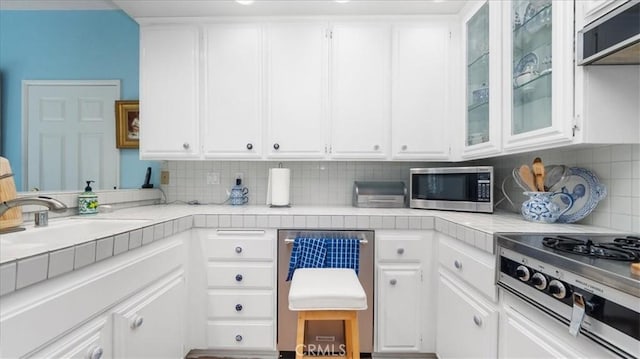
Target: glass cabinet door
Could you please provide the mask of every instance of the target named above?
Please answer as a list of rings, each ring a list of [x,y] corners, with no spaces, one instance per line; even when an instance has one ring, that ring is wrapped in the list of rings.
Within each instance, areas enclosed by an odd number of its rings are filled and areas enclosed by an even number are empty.
[[[552,7],[551,0],[514,0],[511,7],[512,49],[512,92],[511,135],[517,135],[553,126],[552,99]]]
[[[466,146],[472,146],[490,141],[489,89],[489,4],[485,3],[466,23],[466,36],[467,40],[466,47],[467,94],[466,129]]]

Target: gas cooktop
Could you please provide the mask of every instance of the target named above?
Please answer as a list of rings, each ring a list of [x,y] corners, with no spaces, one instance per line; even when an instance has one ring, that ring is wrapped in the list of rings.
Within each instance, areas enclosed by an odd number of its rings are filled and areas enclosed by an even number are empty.
[[[640,261],[640,234],[557,234],[499,234],[498,239],[498,244],[505,248],[510,248],[556,267],[573,272],[603,283],[611,284],[630,294],[640,297],[640,276],[631,273],[631,263]]]

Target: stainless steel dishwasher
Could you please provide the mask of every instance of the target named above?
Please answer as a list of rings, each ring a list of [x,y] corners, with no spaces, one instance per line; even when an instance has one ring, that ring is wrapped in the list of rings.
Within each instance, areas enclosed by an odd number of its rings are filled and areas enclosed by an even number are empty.
[[[290,282],[286,281],[293,241],[299,235],[310,237],[328,236],[334,238],[357,238],[361,239],[359,273],[358,277],[367,295],[368,310],[358,312],[359,320],[360,343],[361,353],[371,353],[373,349],[374,265],[374,230],[278,230],[278,313],[277,350],[281,353],[295,351],[296,337],[297,313],[288,309],[288,298]],[[336,352],[344,342],[344,324],[340,321],[315,321],[308,322],[305,332],[305,343],[315,345],[324,348],[335,348]]]

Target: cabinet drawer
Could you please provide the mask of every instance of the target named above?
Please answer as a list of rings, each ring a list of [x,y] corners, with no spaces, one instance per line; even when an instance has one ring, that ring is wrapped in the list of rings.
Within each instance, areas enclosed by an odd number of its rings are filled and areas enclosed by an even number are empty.
[[[249,263],[240,265],[236,263],[209,263],[207,269],[208,287],[223,288],[256,288],[273,289],[274,285],[274,276],[275,274],[273,264],[269,263],[260,263],[262,264]]]
[[[208,340],[208,345],[210,349],[231,349],[254,350],[275,350],[275,342],[273,322],[255,323],[219,322],[221,323],[209,323],[207,332]]]
[[[490,254],[472,247],[458,240],[445,236],[439,236],[439,262],[442,267],[446,268],[454,273],[459,277],[494,301],[497,301],[497,290],[495,284],[495,260],[494,256]]]
[[[424,255],[425,245],[424,241],[426,240],[423,236],[417,235],[379,235],[376,239],[378,245],[377,247],[378,259],[381,261],[406,262],[420,262]]]
[[[273,320],[274,296],[273,292],[239,291],[216,291],[209,293],[208,317],[213,318],[226,318],[236,320],[247,319],[247,318]]]
[[[275,239],[258,233],[263,233],[263,231],[256,231],[256,235],[249,231],[246,235],[244,231],[238,231],[236,235],[229,235],[221,236],[216,234],[206,236],[204,240],[204,245],[207,258],[214,260],[272,260],[274,257],[274,247]],[[224,231],[227,232],[233,233],[233,231]]]

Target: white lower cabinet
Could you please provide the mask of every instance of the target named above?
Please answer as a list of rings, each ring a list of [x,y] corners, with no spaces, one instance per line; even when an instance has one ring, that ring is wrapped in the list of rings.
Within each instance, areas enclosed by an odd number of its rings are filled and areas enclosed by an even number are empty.
[[[203,251],[206,276],[206,348],[210,351],[227,351],[231,350],[248,351],[274,351],[276,343],[275,332],[276,295],[275,284],[276,275],[275,260],[275,232],[262,230],[203,230],[199,235]]]
[[[376,231],[376,317],[374,326],[375,332],[375,351],[381,353],[430,353],[435,351],[435,299],[433,287],[433,232],[411,231]]]
[[[438,292],[437,343],[437,353],[439,358],[458,358],[462,357],[497,358],[498,311],[492,304],[481,298],[475,291],[441,270],[440,271],[438,286]]]
[[[112,357],[110,342],[111,337],[110,332],[110,327],[108,324],[108,316],[103,316],[96,319],[58,340],[53,344],[29,356],[32,358],[53,358],[86,359],[99,359]]]

